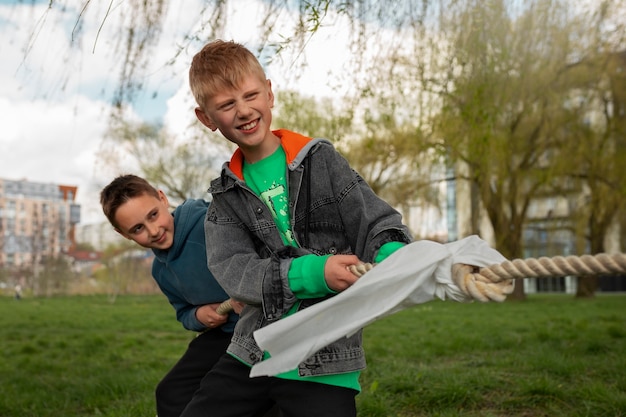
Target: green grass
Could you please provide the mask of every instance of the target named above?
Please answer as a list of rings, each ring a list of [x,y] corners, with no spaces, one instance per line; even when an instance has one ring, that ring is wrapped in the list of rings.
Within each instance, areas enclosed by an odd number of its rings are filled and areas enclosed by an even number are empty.
[[[365,330],[365,344],[368,360],[368,369],[363,375],[359,409],[362,416],[626,416],[626,295],[614,296],[599,296],[593,300],[575,300],[568,296],[535,296],[524,302],[509,302],[502,304],[466,304],[435,302],[421,305],[376,323]]]
[[[359,417],[460,416],[517,416],[521,417],[564,416],[626,416],[626,295],[600,295],[592,300],[575,300],[570,296],[530,296],[527,301],[498,304],[460,304],[452,302],[433,302],[416,306],[375,323],[365,330],[364,337],[368,366],[361,379],[363,391],[357,398]],[[0,298],[0,417],[47,417],[86,416],[129,417],[154,416],[154,386],[182,353],[193,334],[184,330],[174,319],[174,312],[162,295],[146,296],[121,296],[113,303],[105,296],[81,296],[40,299],[26,298],[20,301],[7,297]]]

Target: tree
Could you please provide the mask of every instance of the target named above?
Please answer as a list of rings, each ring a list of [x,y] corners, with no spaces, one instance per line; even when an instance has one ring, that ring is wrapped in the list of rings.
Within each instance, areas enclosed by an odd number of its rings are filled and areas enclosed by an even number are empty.
[[[441,208],[439,185],[445,180],[445,171],[441,164],[441,153],[432,147],[433,133],[431,121],[436,108],[434,104],[435,96],[420,85],[422,73],[415,56],[404,46],[386,43],[390,48],[368,64],[363,71],[369,75],[359,82],[359,95],[354,98],[351,105],[355,114],[353,139],[345,144],[346,154],[357,169],[365,177],[376,192],[392,204],[404,208],[406,212],[413,206]],[[417,31],[404,37],[407,44],[419,49],[421,32]]]
[[[377,98],[366,99],[367,105],[362,101],[358,109],[365,107],[362,115],[355,117],[355,109],[348,100],[340,103],[301,96],[294,92],[278,92],[276,99],[276,110],[273,125],[278,126],[286,126],[305,135],[330,139],[377,194],[396,207],[407,209],[420,203],[438,206],[439,194],[436,189],[437,181],[433,181],[431,157],[424,136],[418,128],[396,118],[393,104]]]
[[[515,9],[503,1],[478,2],[471,1],[449,5],[441,19],[441,31],[450,35],[438,49],[440,54],[428,73],[433,75],[424,78],[426,88],[439,94],[442,99],[441,112],[435,118],[442,151],[448,152],[450,163],[463,162],[468,168],[467,180],[471,182],[494,230],[496,248],[509,258],[524,257],[523,235],[531,202],[549,193],[558,192],[566,174],[563,161],[572,155],[571,131],[576,133],[580,120],[568,107],[573,91],[580,87],[567,76],[587,50],[576,44],[576,39],[589,39],[581,29],[587,27],[589,15],[569,15],[564,3],[538,0],[526,4],[523,9]],[[524,298],[519,285],[515,296]],[[602,15],[597,15],[597,26],[602,25]]]
[[[579,65],[577,77],[580,86],[577,90],[579,101],[593,103],[594,107],[585,106],[582,110],[581,125],[577,130],[577,145],[572,147],[571,176],[577,181],[582,182],[585,192],[585,201],[578,209],[589,250],[593,254],[617,250],[619,242],[614,243],[612,247],[607,247],[607,238],[611,228],[620,228],[619,213],[626,205],[626,133],[626,50],[616,53],[603,53],[590,55]],[[583,276],[578,279],[577,297],[593,297],[598,286],[598,276]]]
[[[119,294],[137,293],[137,289],[142,289],[141,292],[145,292],[145,288],[154,287],[155,283],[151,275],[151,262],[141,262],[150,259],[146,257],[147,250],[138,248],[134,242],[122,242],[121,244],[108,247],[103,254],[102,261],[104,268],[99,269],[96,273],[96,278],[105,285],[110,301],[114,302]]]
[[[72,270],[68,259],[64,256],[58,256],[54,257],[44,257],[41,262],[42,269],[37,281],[38,285],[34,290],[34,295],[50,297],[54,295],[67,294],[71,282],[75,275]]]
[[[284,127],[308,136],[326,138],[336,143],[344,143],[351,133],[353,113],[351,108],[340,103],[335,103],[330,99],[308,97],[294,91],[277,91],[275,102],[276,107],[273,114],[272,128],[279,128]]]
[[[165,129],[159,126],[143,122],[133,123],[120,119],[116,125],[111,128],[107,140],[101,144],[100,155],[101,165],[118,173],[131,172],[144,177],[150,182],[165,191],[172,203],[181,202],[188,198],[201,198],[208,199],[207,191],[210,180],[217,175],[220,164],[229,148],[227,141],[208,131],[202,132],[204,137],[197,136],[185,141],[172,135]]]

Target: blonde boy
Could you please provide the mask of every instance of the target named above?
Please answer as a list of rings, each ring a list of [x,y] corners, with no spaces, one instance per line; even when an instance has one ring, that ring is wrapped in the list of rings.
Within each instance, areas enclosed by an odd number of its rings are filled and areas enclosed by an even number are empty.
[[[253,331],[334,295],[351,286],[357,279],[346,267],[359,262],[380,262],[398,248],[411,241],[411,237],[398,212],[378,197],[327,140],[310,138],[287,130],[270,130],[274,97],[271,84],[258,61],[251,52],[240,44],[218,40],[208,44],[194,57],[190,71],[190,86],[198,105],[195,112],[200,122],[213,131],[219,130],[224,137],[238,146],[230,161],[224,164],[220,177],[212,181],[210,189],[213,199],[205,221],[206,239],[214,243],[207,247],[207,259],[217,280],[233,298],[246,304],[242,312],[226,356],[206,375],[201,387],[183,413],[183,417],[216,416],[247,416],[275,401],[285,416],[356,416],[355,397],[360,390],[359,373],[366,366],[360,332],[350,337],[331,343],[291,371],[274,377],[249,378],[250,367],[267,356],[254,341]]]

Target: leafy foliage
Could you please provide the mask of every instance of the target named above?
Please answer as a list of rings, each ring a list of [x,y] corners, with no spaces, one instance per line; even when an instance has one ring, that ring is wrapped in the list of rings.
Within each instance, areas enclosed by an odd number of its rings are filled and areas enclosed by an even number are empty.
[[[180,140],[170,135],[166,129],[154,124],[129,122],[122,119],[110,130],[109,139],[101,144],[100,159],[103,166],[118,173],[125,172],[132,172],[144,177],[157,187],[162,188],[175,206],[188,198],[200,198],[209,199],[207,192],[209,181],[217,175],[220,163],[229,150],[227,141],[220,137],[208,135],[203,132],[204,137],[194,137],[188,140]]]

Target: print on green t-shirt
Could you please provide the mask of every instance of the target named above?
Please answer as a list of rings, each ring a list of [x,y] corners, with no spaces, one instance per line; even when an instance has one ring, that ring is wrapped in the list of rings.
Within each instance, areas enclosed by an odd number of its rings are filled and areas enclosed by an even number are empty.
[[[245,163],[243,169],[244,179],[248,185],[262,200],[271,211],[283,241],[286,245],[297,246],[290,227],[289,202],[286,175],[286,156],[283,148],[279,146],[277,150],[271,155],[253,164],[249,164]]]

